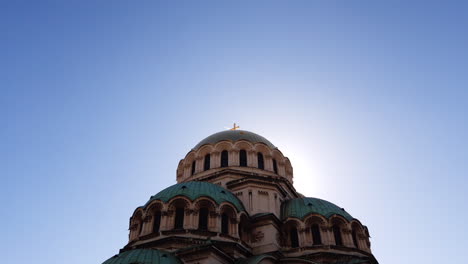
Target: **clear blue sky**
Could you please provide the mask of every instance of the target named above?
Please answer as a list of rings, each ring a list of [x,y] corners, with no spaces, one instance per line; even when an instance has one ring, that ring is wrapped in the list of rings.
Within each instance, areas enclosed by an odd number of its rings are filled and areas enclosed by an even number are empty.
[[[127,243],[129,217],[137,206],[144,204],[150,196],[175,182],[177,164],[199,140],[236,122],[244,129],[256,132],[268,138],[290,158],[295,171],[295,187],[305,195],[329,200],[341,206],[369,227],[373,251],[380,263],[465,263],[468,231],[467,218],[468,90],[468,7],[460,2],[355,1],[199,1],[4,1],[0,4],[1,172],[2,184],[1,201],[3,206],[1,214],[3,263],[102,263]]]

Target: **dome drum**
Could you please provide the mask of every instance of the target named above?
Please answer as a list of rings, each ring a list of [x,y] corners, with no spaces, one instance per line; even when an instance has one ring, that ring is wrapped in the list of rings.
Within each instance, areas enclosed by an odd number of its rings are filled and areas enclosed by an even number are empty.
[[[292,182],[292,166],[288,159],[270,142],[262,137],[247,131],[225,131],[216,134],[215,140],[204,140],[188,153],[184,159],[179,162],[177,173],[177,178],[178,182],[194,179],[214,172],[214,170],[221,170],[225,168],[235,168],[241,170],[257,169],[266,173],[272,173],[286,178]],[[232,139],[234,135],[245,135],[236,141]]]

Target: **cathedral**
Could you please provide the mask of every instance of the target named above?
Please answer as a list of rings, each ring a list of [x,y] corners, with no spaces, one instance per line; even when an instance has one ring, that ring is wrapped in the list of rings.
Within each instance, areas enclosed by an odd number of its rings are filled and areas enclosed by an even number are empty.
[[[234,263],[239,264],[307,263],[322,264],[328,263],[351,264],[374,264],[378,263],[371,251],[370,237],[368,228],[342,208],[330,202],[318,198],[306,197],[297,192],[293,184],[293,168],[290,161],[278,148],[265,138],[249,131],[239,130],[234,125],[234,129],[216,133],[204,139],[194,146],[179,163],[176,171],[177,183],[155,194],[143,205],[136,208],[130,218],[129,225],[129,241],[118,254],[106,260],[103,264],[163,264],[175,263],[198,264]]]

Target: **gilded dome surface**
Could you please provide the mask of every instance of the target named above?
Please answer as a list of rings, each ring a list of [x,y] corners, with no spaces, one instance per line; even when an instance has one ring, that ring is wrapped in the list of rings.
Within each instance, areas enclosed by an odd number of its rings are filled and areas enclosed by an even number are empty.
[[[240,140],[245,140],[254,143],[262,143],[266,144],[269,148],[276,148],[270,141],[263,137],[259,135],[249,131],[241,130],[225,130],[227,131],[222,131],[211,135],[199,142],[193,149],[197,149],[202,146],[206,144],[214,144],[221,141],[232,141],[232,142]]]
[[[200,197],[207,197],[213,199],[218,205],[224,202],[228,202],[235,206],[238,211],[245,211],[244,207],[241,201],[233,194],[230,191],[219,186],[208,182],[195,181],[191,181],[173,185],[161,191],[155,195],[151,197],[145,206],[149,204],[152,200],[160,200],[164,202],[168,201],[174,197],[179,196],[183,196],[193,201],[194,200]]]
[[[328,218],[335,214],[340,215],[350,221],[354,218],[342,208],[341,208],[334,204],[325,200],[320,199],[316,198],[311,198],[308,197],[304,198],[298,198],[285,201],[282,205],[281,210],[281,215],[282,219],[287,219],[285,218],[292,217],[302,219],[308,215],[315,213],[323,216]]]
[[[105,264],[174,264],[172,263],[178,264],[183,263],[175,257],[170,254],[170,253],[159,250],[151,249],[133,249],[135,250],[126,251],[114,256],[102,263]]]

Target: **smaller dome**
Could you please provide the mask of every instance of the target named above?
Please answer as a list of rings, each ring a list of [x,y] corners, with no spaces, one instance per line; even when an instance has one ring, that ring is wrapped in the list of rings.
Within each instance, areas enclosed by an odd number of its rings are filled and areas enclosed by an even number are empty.
[[[308,215],[314,213],[321,215],[328,218],[336,214],[342,216],[350,222],[354,218],[348,213],[343,209],[332,203],[321,199],[315,198],[308,198],[298,198],[285,201],[282,205],[281,209],[281,213],[282,219],[287,219],[285,218],[292,217],[302,219]]]
[[[199,142],[193,149],[197,149],[206,144],[214,144],[218,142],[225,140],[235,142],[233,141],[244,140],[254,143],[262,143],[266,144],[269,148],[276,148],[270,141],[263,137],[259,135],[249,131],[241,130],[225,130],[227,131],[222,131],[211,135]]]
[[[174,264],[172,263],[179,264],[183,263],[178,259],[169,253],[164,251],[152,249],[133,249],[135,250],[126,251],[114,256],[102,263],[105,264]]]
[[[178,196],[182,196],[186,197],[192,201],[200,197],[208,197],[215,201],[218,205],[224,202],[228,202],[234,205],[238,211],[245,211],[244,207],[241,201],[233,194],[228,190],[223,188],[218,185],[207,182],[194,181],[190,181],[173,185],[161,191],[155,195],[151,197],[145,206],[149,204],[152,200],[160,200],[164,202],[168,201],[174,197]]]

